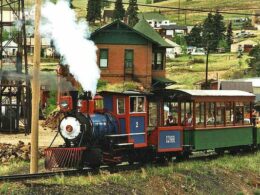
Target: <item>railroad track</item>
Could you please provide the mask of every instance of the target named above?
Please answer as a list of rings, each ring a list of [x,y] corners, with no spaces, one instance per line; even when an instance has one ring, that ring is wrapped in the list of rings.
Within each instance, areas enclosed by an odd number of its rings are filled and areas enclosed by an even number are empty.
[[[84,175],[89,173],[96,174],[100,173],[100,171],[108,171],[112,173],[123,171],[127,171],[139,169],[141,165],[139,164],[127,165],[129,164],[121,164],[123,165],[111,166],[113,167],[107,166],[103,166],[98,169],[88,168],[78,169],[66,170],[62,171],[46,172],[39,173],[33,174],[22,174],[12,175],[0,176],[0,182],[9,182],[20,181],[36,179],[48,178],[62,175],[67,176]]]
[[[4,176],[0,176],[0,182],[8,181],[9,182],[16,181],[20,181],[34,179],[38,179],[51,177],[60,176],[62,175],[67,176],[84,175],[89,173],[94,174],[98,174],[102,171],[109,171],[110,173],[114,173],[118,172],[135,170],[139,169],[139,168],[144,166],[147,164],[139,164],[137,163],[132,165],[126,164],[122,164],[114,166],[103,166],[98,169],[95,169],[87,167],[79,170],[79,169],[66,170],[62,171],[48,172],[39,173],[35,174],[24,174],[16,175]],[[202,156],[193,155],[188,159],[183,160],[179,161],[174,161],[171,163],[180,163],[186,161],[210,160],[211,160],[215,159],[219,157],[219,155],[213,153],[209,153]],[[251,153],[243,153],[239,155],[246,155]],[[163,164],[157,164],[160,166]]]

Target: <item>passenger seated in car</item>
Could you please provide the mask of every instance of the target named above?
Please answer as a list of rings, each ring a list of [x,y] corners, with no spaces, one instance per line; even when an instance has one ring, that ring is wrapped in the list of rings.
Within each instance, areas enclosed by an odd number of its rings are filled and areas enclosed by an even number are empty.
[[[177,125],[177,121],[175,117],[173,117],[171,113],[168,115],[168,117],[166,121],[166,126],[170,126]]]
[[[193,125],[193,121],[191,113],[186,113],[185,116],[184,121],[181,123],[185,126],[192,126]]]
[[[215,123],[215,119],[212,113],[208,116],[207,123],[207,124],[211,125],[209,124],[214,124]]]

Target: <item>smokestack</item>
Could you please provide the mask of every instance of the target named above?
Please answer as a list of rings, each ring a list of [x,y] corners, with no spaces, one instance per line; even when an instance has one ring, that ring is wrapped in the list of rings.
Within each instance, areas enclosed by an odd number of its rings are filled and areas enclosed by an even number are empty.
[[[92,99],[92,95],[91,91],[85,91],[84,94],[86,100],[91,100]]]
[[[92,95],[91,91],[85,91],[84,93],[80,95],[79,99],[84,100],[92,100]]]

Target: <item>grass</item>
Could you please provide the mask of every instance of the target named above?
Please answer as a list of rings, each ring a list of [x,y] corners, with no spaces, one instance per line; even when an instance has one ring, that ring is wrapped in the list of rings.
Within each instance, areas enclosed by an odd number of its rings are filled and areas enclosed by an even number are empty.
[[[259,189],[257,188],[255,183],[260,175],[259,165],[260,163],[260,152],[253,154],[246,154],[234,156],[230,155],[226,155],[217,159],[195,160],[186,161],[178,163],[171,163],[167,166],[160,166],[152,164],[148,164],[140,169],[133,171],[119,172],[114,174],[104,171],[97,175],[86,175],[69,177],[61,176],[57,176],[52,178],[30,181],[25,181],[21,183],[6,183],[0,184],[0,193],[3,194],[27,194],[32,191],[36,194],[44,193],[61,194],[82,194],[87,191],[90,194],[172,194],[173,191],[177,194],[234,194],[242,192],[245,194],[259,193]]]
[[[167,77],[173,80],[178,82],[178,85],[174,85],[171,87],[182,88],[195,88],[194,83],[202,80],[205,78],[206,60],[206,56],[190,56],[184,55],[168,62],[166,70],[167,72]],[[236,54],[229,53],[225,54],[209,54],[208,71],[208,79],[232,79],[243,76],[243,77],[247,75],[242,75],[244,70],[248,69],[248,65],[247,62],[248,56],[246,55],[239,59]]]
[[[29,169],[30,163],[26,161],[16,160],[14,160],[10,162],[5,164],[1,164],[0,169],[0,176],[5,175],[23,174],[25,174],[29,173]],[[41,160],[39,162],[39,170],[42,171],[44,170],[44,162],[45,161]]]
[[[184,0],[180,0],[180,8],[201,9],[205,9],[213,11],[217,9],[235,12],[238,13],[247,13],[251,14],[253,9],[254,10],[260,9],[260,5],[258,0],[245,1],[245,0],[241,1],[237,0],[234,1],[230,0],[194,0],[190,1]],[[178,22],[178,24],[182,24],[193,25],[204,20],[208,13],[186,11],[188,12],[180,11],[180,16],[176,10],[162,9],[160,7],[160,11],[165,14],[167,18],[172,20]],[[86,16],[87,0],[73,0],[73,4],[78,17],[84,19]],[[154,5],[162,6],[166,6],[178,8],[179,6],[179,0],[170,0],[156,3]],[[245,15],[233,14],[223,14],[226,21],[236,18],[246,17]],[[155,8],[151,8],[147,7],[139,6],[139,12],[155,11]],[[25,0],[25,5],[29,7],[35,2],[31,0]],[[146,0],[138,0],[138,3],[142,3],[142,4],[146,3]],[[110,10],[114,8],[114,4],[111,2]],[[124,0],[124,2],[128,2],[128,0]],[[125,8],[129,7],[125,4]],[[52,0],[55,1],[57,0]],[[186,18],[185,16],[186,13]]]

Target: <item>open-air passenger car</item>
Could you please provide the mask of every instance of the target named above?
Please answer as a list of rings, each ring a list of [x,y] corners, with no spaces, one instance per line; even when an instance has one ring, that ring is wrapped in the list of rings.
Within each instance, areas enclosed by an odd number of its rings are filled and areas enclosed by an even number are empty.
[[[255,95],[247,92],[234,90],[163,90],[161,91],[155,91],[153,95],[149,97],[148,114],[148,126],[150,130],[149,143],[158,146],[158,152],[172,152],[183,149],[183,153],[187,152],[212,149],[218,152],[222,152],[227,149],[231,151],[240,148],[244,148],[251,147],[253,142],[257,142],[253,139],[257,137],[252,135],[260,134],[259,130],[253,128],[252,119],[252,111]],[[167,123],[167,119],[168,115],[175,122],[171,124]],[[189,123],[187,123],[187,116],[190,116]],[[181,143],[176,143],[178,139]]]

